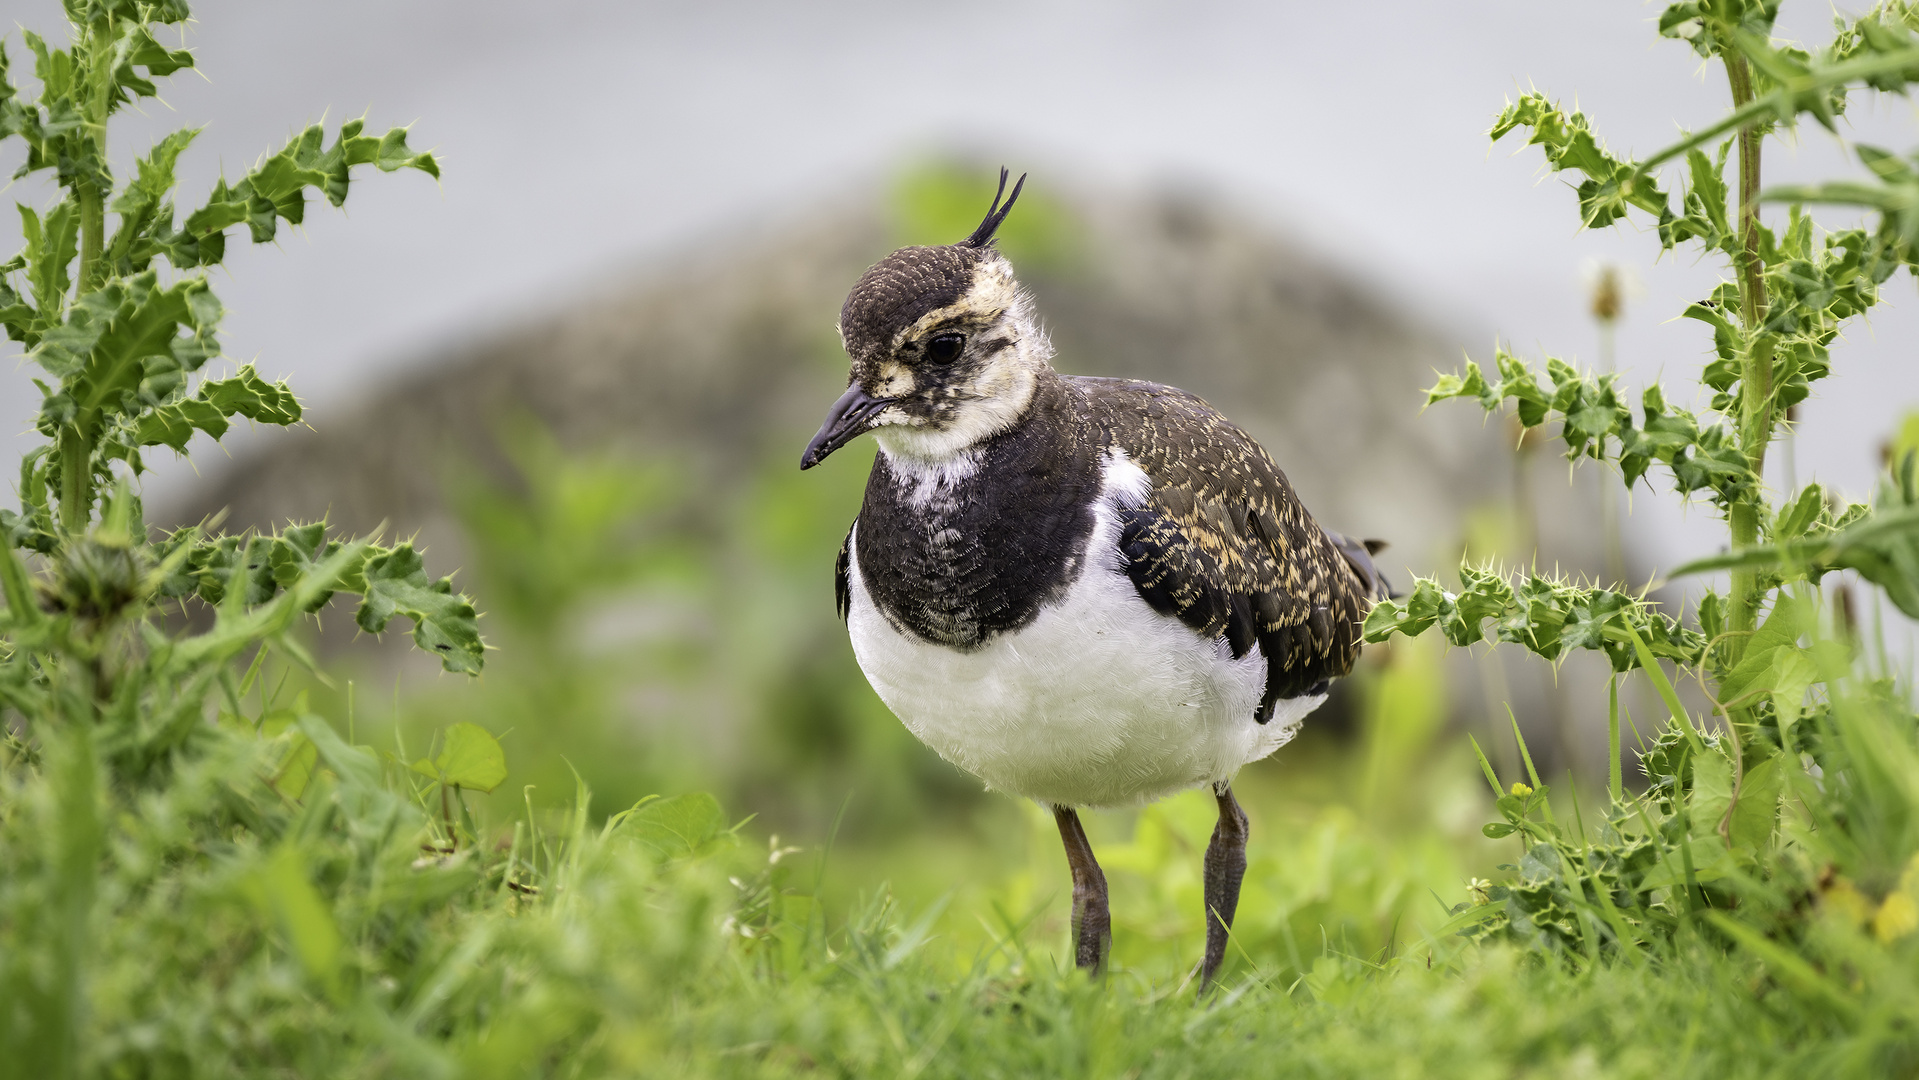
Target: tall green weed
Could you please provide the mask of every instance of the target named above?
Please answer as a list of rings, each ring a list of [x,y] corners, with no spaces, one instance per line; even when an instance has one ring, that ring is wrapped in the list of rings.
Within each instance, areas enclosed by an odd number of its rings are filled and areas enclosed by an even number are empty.
[[[1906,2],[1885,3],[1856,19],[1840,18],[1834,43],[1816,52],[1771,39],[1778,2],[1708,0],[1667,6],[1659,33],[1684,42],[1727,77],[1734,109],[1641,161],[1618,158],[1603,146],[1587,117],[1530,92],[1499,115],[1491,138],[1525,130],[1553,170],[1574,172],[1581,225],[1592,229],[1637,218],[1663,251],[1688,249],[1723,263],[1727,279],[1681,314],[1709,331],[1712,355],[1700,375],[1712,398],[1701,415],[1679,407],[1657,382],[1639,392],[1637,412],[1617,375],[1588,373],[1557,357],[1537,366],[1501,348],[1489,372],[1471,361],[1428,391],[1428,403],[1458,398],[1514,414],[1525,428],[1555,423],[1568,460],[1611,467],[1629,488],[1662,476],[1674,497],[1705,499],[1727,523],[1729,552],[1680,567],[1674,576],[1726,570],[1729,587],[1706,590],[1690,627],[1638,594],[1466,563],[1458,592],[1422,579],[1406,599],[1380,604],[1366,621],[1371,642],[1437,629],[1457,647],[1498,640],[1555,661],[1573,649],[1600,650],[1612,664],[1609,805],[1589,819],[1565,802],[1556,810],[1528,756],[1524,775],[1501,777],[1480,757],[1502,818],[1484,830],[1517,846],[1506,876],[1457,908],[1454,928],[1472,938],[1509,940],[1576,969],[1665,966],[1704,949],[1743,959],[1756,973],[1751,992],[1769,1008],[1798,1011],[1849,1033],[1865,1060],[1910,1060],[1919,843],[1913,829],[1919,760],[1910,685],[1895,684],[1831,595],[1829,574],[1851,570],[1907,615],[1919,617],[1919,490],[1910,453],[1892,464],[1872,504],[1844,505],[1818,484],[1775,494],[1762,474],[1767,451],[1794,406],[1835,371],[1833,348],[1847,323],[1875,306],[1892,275],[1919,264],[1913,164],[1872,146],[1855,148],[1871,179],[1764,189],[1759,178],[1765,143],[1807,117],[1830,130],[1856,94],[1908,94],[1919,73],[1919,14]],[[1623,787],[1617,681],[1636,671],[1653,684],[1670,715],[1638,752],[1649,788],[1635,795]],[[1818,204],[1865,207],[1873,216],[1860,228],[1820,229],[1805,208]],[[1707,716],[1690,714],[1672,686],[1679,679],[1696,680],[1712,705]],[[1784,218],[1762,219],[1765,204],[1783,205]]]
[[[363,121],[306,129],[235,181],[221,180],[198,207],[176,209],[175,165],[198,129],[167,135],[117,181],[106,141],[111,116],[158,91],[154,80],[193,66],[189,52],[164,46],[154,32],[188,19],[185,4],[72,0],[67,48],[23,32],[39,95],[20,92],[0,48],[0,144],[25,148],[18,176],[50,172],[61,196],[47,208],[20,207],[25,247],[0,266],[0,324],[39,370],[41,444],[20,463],[21,512],[1,511],[0,701],[7,713],[0,777],[0,1058],[24,1075],[65,1076],[102,1071],[196,1070],[196,1040],[260,1046],[314,1045],[323,1028],[297,1018],[348,993],[358,941],[340,929],[340,890],[327,875],[391,864],[393,840],[420,832],[401,793],[375,784],[381,768],[292,701],[246,702],[268,651],[305,660],[290,630],[341,592],[358,594],[357,625],[375,635],[405,615],[416,643],[452,672],[478,673],[484,654],[473,605],[444,579],[431,579],[414,547],[330,538],[323,522],[234,537],[198,527],[152,537],[133,485],[153,447],[183,452],[198,433],[219,440],[238,418],[277,426],[297,422],[303,411],[291,391],[246,367],[213,378],[222,310],[206,271],[223,261],[229,231],[243,225],[255,244],[304,219],[308,189],[341,206],[357,165],[439,175],[434,157],[409,149],[405,130],[366,135]],[[419,906],[447,887],[444,874],[359,875],[345,892],[373,890],[382,903]],[[446,760],[434,783],[456,785],[490,772],[471,754]],[[197,627],[176,633],[163,616],[173,606],[196,608]],[[482,733],[479,758],[498,750]]]

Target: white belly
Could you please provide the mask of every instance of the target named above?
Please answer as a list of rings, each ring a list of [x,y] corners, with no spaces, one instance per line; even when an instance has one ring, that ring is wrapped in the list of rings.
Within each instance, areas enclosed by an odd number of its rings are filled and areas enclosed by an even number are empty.
[[[1325,700],[1324,695],[1281,701],[1270,723],[1259,725],[1253,719],[1265,682],[1265,662],[1256,649],[1234,661],[1225,642],[1204,639],[1175,618],[1154,612],[1137,593],[1119,561],[1116,518],[1108,498],[1098,509],[1083,572],[1064,597],[1019,631],[996,636],[975,651],[965,652],[925,641],[895,628],[870,597],[860,574],[857,551],[849,561],[849,631],[857,660],[878,695],[915,735],[946,759],[1000,790],[1056,805],[1104,807],[1141,804],[1196,785],[1231,779],[1243,765],[1268,755],[1293,737],[1304,717]],[[1108,467],[1108,496],[1124,497],[1136,484]],[[1121,459],[1116,465],[1144,482],[1136,467]]]

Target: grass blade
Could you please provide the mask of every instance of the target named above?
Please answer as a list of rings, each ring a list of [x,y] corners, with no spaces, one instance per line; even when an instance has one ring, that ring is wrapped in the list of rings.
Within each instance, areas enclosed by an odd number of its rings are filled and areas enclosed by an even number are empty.
[[[1618,692],[1618,677],[1615,673],[1609,678],[1608,687],[1608,788],[1611,801],[1616,804],[1623,801],[1623,784],[1621,752],[1620,710]]]
[[[1697,731],[1692,725],[1688,714],[1663,670],[1647,645],[1628,622],[1622,620],[1620,625],[1629,638],[1642,668],[1647,674],[1661,698],[1667,706],[1675,723],[1686,736],[1695,752],[1704,752],[1704,745]]]

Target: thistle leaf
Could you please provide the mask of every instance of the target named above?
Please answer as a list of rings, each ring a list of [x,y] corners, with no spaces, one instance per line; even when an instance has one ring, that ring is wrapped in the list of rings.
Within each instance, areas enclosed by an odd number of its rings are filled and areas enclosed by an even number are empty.
[[[484,645],[477,631],[477,614],[467,597],[453,592],[450,578],[428,580],[420,554],[408,543],[390,550],[368,556],[362,571],[363,599],[355,617],[359,627],[369,633],[382,634],[391,618],[401,614],[414,621],[414,640],[420,648],[438,655],[446,671],[477,673],[483,666]]]

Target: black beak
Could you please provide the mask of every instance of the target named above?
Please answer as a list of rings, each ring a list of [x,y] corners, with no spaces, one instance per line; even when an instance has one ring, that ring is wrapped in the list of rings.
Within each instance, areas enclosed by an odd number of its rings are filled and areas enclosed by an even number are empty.
[[[872,398],[856,382],[835,402],[821,428],[808,445],[800,461],[801,470],[809,469],[868,429],[868,423],[877,413],[892,403],[892,399]]]

